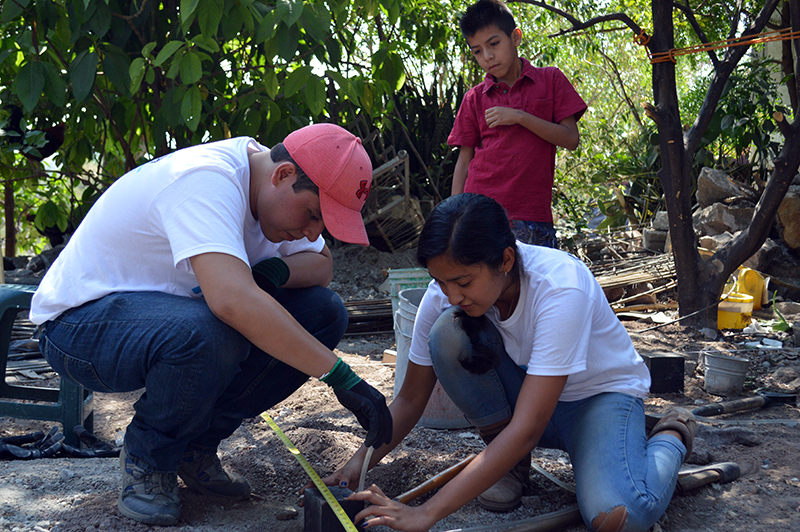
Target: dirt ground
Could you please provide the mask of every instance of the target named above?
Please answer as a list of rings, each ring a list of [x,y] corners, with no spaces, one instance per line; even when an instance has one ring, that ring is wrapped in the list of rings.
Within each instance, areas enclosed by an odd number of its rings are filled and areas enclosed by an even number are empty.
[[[652,529],[657,532],[711,531],[716,532],[795,532],[800,529],[800,412],[794,405],[777,405],[701,419],[691,463],[736,462],[742,471],[739,479],[725,484],[711,484],[674,497],[665,515]],[[0,531],[29,532],[147,531],[159,529],[134,522],[120,515],[115,505],[121,482],[116,458],[55,458],[26,461],[0,461]],[[229,503],[196,494],[180,484],[179,495],[183,504],[181,520],[174,530],[198,532],[258,530],[280,532],[304,531],[304,512],[298,505],[298,490],[309,480],[302,468],[266,423],[259,419],[246,421],[219,449],[224,464],[249,478],[254,496],[248,501]],[[639,352],[670,352],[685,356],[684,393],[652,394],[646,401],[647,413],[659,414],[673,405],[697,406],[732,398],[708,394],[704,389],[702,351],[727,351],[750,360],[743,396],[753,396],[757,390],[797,393],[800,361],[790,335],[771,331],[765,336],[782,342],[783,348],[747,348],[745,343],[760,341],[761,335],[728,333],[717,337],[676,323],[654,329],[650,320],[623,319]],[[322,477],[344,463],[363,441],[364,432],[323,383],[311,379],[288,400],[267,412]],[[399,447],[367,475],[367,481],[378,485],[393,498],[484,447],[473,428],[437,430],[418,425]],[[522,507],[506,515],[482,511],[474,501],[435,525],[434,532],[464,529],[493,530],[573,505],[575,495],[534,469]],[[338,263],[332,288],[346,298],[387,297],[385,282],[388,268],[414,267],[411,253],[391,254],[347,246],[333,251]],[[394,348],[394,334],[345,337],[336,350],[360,375],[390,398],[393,390],[394,367],[383,362],[384,350]],[[94,394],[95,435],[111,443],[120,437],[132,415],[132,405],[139,394]],[[569,460],[563,452],[534,450],[534,463],[565,486],[573,481]],[[0,437],[49,429],[50,423],[0,417]],[[560,530],[575,532],[587,529],[580,523]],[[410,503],[423,503],[430,493]],[[772,311],[765,311],[758,317],[769,318]]]

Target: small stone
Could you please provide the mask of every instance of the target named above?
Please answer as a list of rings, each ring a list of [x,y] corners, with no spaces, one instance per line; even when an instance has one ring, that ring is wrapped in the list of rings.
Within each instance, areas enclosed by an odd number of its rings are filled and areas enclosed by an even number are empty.
[[[715,340],[716,339],[718,334],[716,330],[709,328],[704,328],[700,330],[700,332],[704,337],[711,340]]]
[[[59,474],[59,478],[63,481],[68,481],[77,476],[78,476],[77,473],[71,470],[67,469],[62,469]]]
[[[761,467],[764,469],[768,469],[770,466],[770,461],[769,459],[765,459],[763,462]]]
[[[299,512],[294,509],[289,509],[278,512],[275,516],[277,520],[282,521],[286,521],[290,520],[295,519],[299,516]]]
[[[537,496],[525,496],[521,497],[521,504],[526,508],[533,509],[541,508],[542,504],[541,497]]]

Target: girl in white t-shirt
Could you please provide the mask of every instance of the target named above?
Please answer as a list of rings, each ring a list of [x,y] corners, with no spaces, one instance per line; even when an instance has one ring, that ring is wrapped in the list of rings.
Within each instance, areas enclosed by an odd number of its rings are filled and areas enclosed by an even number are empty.
[[[690,454],[696,423],[691,413],[678,407],[667,413],[650,433],[646,433],[643,399],[650,386],[649,372],[607,302],[599,285],[584,264],[565,252],[516,242],[502,206],[486,196],[465,193],[450,197],[432,210],[419,239],[418,258],[433,278],[418,310],[404,383],[390,407],[395,424],[392,442],[375,450],[370,468],[396,446],[419,420],[437,380],[479,433],[488,446],[461,472],[421,506],[409,507],[387,498],[376,485],[350,497],[371,502],[355,519],[368,519],[366,526],[386,525],[399,531],[423,531],[474,498],[488,510],[509,511],[517,507],[529,472],[532,449],[537,446],[568,451],[575,475],[578,502],[585,524],[594,531],[648,530],[663,514],[674,491],[681,463]],[[367,453],[363,447],[338,471],[326,479],[326,483],[355,486]]]

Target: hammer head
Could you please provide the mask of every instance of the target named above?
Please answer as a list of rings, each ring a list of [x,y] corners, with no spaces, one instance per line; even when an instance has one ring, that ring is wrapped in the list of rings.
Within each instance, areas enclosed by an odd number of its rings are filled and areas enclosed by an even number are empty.
[[[317,488],[313,487],[305,490],[304,495],[304,532],[345,532],[345,529],[328,503]],[[355,517],[364,507],[364,501],[348,501],[344,499],[354,492],[349,489],[331,485],[330,490],[352,522]]]

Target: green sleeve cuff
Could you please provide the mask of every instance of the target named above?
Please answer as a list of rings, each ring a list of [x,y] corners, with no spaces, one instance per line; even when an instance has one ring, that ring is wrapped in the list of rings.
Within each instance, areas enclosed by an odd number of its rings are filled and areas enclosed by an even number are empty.
[[[290,276],[290,271],[288,265],[280,257],[272,257],[256,264],[251,268],[257,284],[261,278],[265,278],[277,288],[285,284],[288,280]]]
[[[320,377],[320,380],[328,385],[335,390],[343,389],[349,389],[362,380],[352,370],[349,365],[339,358],[330,372]]]

